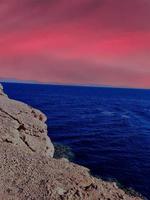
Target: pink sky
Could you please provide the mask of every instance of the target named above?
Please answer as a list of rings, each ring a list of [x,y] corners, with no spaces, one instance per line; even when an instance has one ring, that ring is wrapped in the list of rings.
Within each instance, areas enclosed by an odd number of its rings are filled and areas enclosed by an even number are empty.
[[[118,0],[20,0],[0,0],[0,78],[11,78],[22,80],[33,80],[45,82],[84,84],[92,84],[109,85],[123,87],[139,87],[150,88],[150,0],[128,0],[124,1]]]

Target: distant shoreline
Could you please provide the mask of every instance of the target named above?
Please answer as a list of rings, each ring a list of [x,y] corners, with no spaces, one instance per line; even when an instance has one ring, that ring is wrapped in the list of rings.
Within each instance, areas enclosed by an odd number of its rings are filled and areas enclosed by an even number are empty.
[[[27,82],[29,81],[25,82],[21,81],[20,82],[18,81],[14,82],[16,81],[10,81],[0,80],[0,83],[7,84],[7,83],[10,84],[25,84],[40,85],[58,86],[74,87],[81,87],[96,88],[117,89],[132,90],[144,90],[149,91],[150,89],[150,88],[144,88],[124,87],[123,86],[121,87],[105,85],[93,85],[91,84],[92,85],[88,84],[90,85],[86,84],[70,84],[72,83],[68,84],[70,83],[66,84],[56,83],[52,83],[36,82],[31,82],[33,81],[29,82],[31,81]]]

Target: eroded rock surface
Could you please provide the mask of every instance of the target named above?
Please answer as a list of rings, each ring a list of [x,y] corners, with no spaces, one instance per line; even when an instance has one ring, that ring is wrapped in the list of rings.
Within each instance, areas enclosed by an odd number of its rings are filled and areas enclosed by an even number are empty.
[[[52,158],[54,149],[50,140],[47,136],[47,128],[45,124],[46,117],[40,112],[22,103],[10,99],[1,94],[0,99],[0,200],[122,200],[120,199],[129,200],[139,200],[142,198],[127,195],[125,192],[118,188],[115,183],[109,183],[95,178],[90,175],[88,169],[72,163],[65,159],[61,159],[57,160]]]
[[[34,109],[27,105],[23,103],[13,100],[9,99],[3,92],[2,90],[2,86],[0,86],[1,90],[0,91],[1,94],[0,99],[0,142],[5,142],[12,143],[16,146],[21,146],[19,147],[27,150],[25,151],[31,151],[33,152],[51,156],[52,157],[54,153],[54,149],[53,145],[50,140],[50,139],[47,135],[47,127],[45,123],[46,119],[46,116],[38,110]]]
[[[0,83],[0,95],[3,96],[1,95],[6,96],[7,96],[3,91],[3,87]]]
[[[62,159],[57,160],[53,158],[50,158],[40,155],[28,153],[20,148],[8,143],[4,143],[0,148],[0,188],[0,195],[1,199],[6,200],[22,200],[26,199],[31,200],[92,200],[118,200],[122,199],[127,200],[138,200],[141,198],[135,197],[130,197],[123,191],[118,188],[115,183],[108,183],[101,180],[96,179],[89,175],[88,169],[69,162],[68,160]]]

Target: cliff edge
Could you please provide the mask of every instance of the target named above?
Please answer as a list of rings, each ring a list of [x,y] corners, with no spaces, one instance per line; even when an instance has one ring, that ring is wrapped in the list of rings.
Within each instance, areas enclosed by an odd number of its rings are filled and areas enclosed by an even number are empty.
[[[23,103],[10,99],[4,94],[2,86],[0,84],[0,200],[118,200],[122,199],[127,200],[139,200],[142,198],[128,195],[122,190],[118,188],[116,184],[103,181],[91,176],[88,169],[72,163],[65,159],[59,159],[59,160],[52,158],[54,153],[54,147],[47,135],[46,116],[39,111]]]

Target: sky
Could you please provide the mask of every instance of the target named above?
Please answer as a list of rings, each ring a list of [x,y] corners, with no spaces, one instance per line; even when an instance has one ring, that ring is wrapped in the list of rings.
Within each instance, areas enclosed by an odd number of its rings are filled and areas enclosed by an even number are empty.
[[[127,87],[150,88],[150,0],[20,0],[0,0],[0,77],[6,79],[31,80],[50,83],[73,84],[109,85],[117,87]]]

